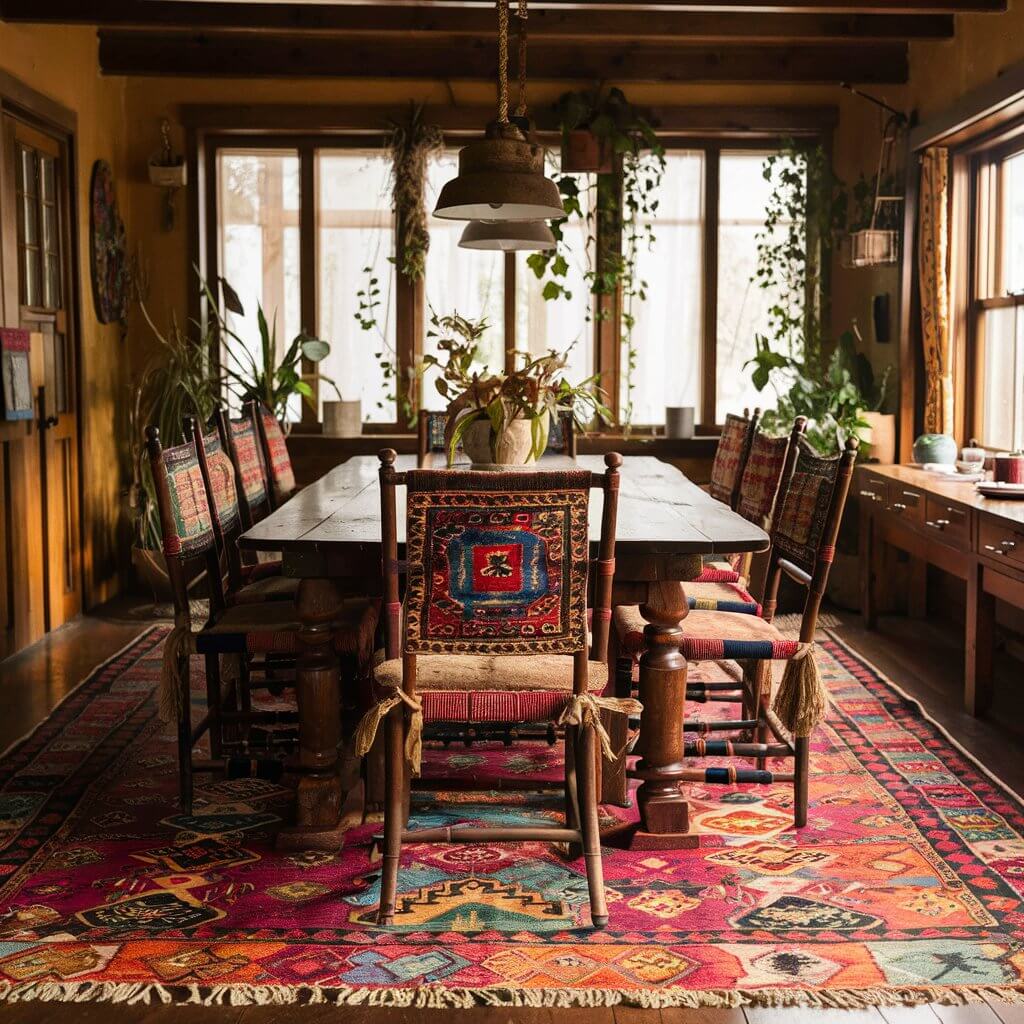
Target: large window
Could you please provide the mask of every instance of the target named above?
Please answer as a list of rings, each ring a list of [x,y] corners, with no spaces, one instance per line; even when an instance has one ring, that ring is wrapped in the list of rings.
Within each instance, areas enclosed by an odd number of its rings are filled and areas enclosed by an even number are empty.
[[[363,420],[376,430],[405,429],[409,404],[397,402],[412,370],[437,341],[417,325],[429,325],[431,314],[457,313],[490,324],[481,352],[481,370],[510,367],[517,351],[536,356],[550,350],[568,353],[568,374],[575,383],[600,370],[601,384],[638,427],[663,425],[667,406],[694,405],[698,424],[710,427],[732,412],[762,402],[744,365],[754,353],[755,335],[764,330],[772,296],[751,283],[771,186],[762,175],[767,150],[705,143],[670,149],[656,208],[647,224],[654,236],[653,248],[641,244],[635,273],[645,284],[646,300],[634,304],[635,323],[628,347],[609,365],[608,332],[597,319],[587,272],[594,270],[593,225],[575,217],[563,226],[568,271],[560,281],[568,295],[545,300],[544,284],[527,264],[527,255],[463,250],[457,246],[464,224],[429,217],[431,241],[424,280],[415,286],[396,273],[389,155],[380,138],[252,136],[242,146],[223,136],[205,157],[215,208],[208,221],[214,241],[206,253],[207,277],[222,274],[240,294],[247,316],[229,319],[257,360],[260,347],[254,314],[257,301],[276,325],[278,356],[301,329],[328,340],[332,352],[319,366],[305,365],[302,373],[318,393],[310,409],[295,401],[288,415],[313,423],[327,398],[361,399]],[[432,207],[443,184],[458,172],[456,148],[435,155],[428,168],[427,204]],[[411,385],[411,396],[429,408],[444,408],[431,374]],[[1018,267],[1024,267],[1024,229],[1004,237]],[[594,178],[580,177],[583,204],[593,193]]]
[[[985,153],[977,159],[975,172],[974,263],[975,269],[973,293],[968,312],[972,337],[975,373],[974,404],[971,431],[986,445],[1004,450],[1024,447],[1024,147],[1017,141],[1012,148]]]

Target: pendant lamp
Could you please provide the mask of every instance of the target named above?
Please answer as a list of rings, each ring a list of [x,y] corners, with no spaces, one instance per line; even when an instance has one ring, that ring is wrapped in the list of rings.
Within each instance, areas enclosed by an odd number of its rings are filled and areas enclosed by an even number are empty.
[[[530,140],[523,126],[526,110],[525,96],[526,0],[519,0],[519,97],[514,119],[509,118],[508,89],[508,0],[498,0],[498,102],[497,119],[488,125],[483,139],[466,145],[459,153],[459,175],[443,186],[433,215],[444,219],[499,222],[538,221],[565,217],[565,213],[557,186],[544,175],[544,149]]]
[[[465,228],[459,242],[459,247],[467,249],[508,252],[550,250],[555,248],[556,240],[549,227],[543,221],[517,222],[471,221]]]

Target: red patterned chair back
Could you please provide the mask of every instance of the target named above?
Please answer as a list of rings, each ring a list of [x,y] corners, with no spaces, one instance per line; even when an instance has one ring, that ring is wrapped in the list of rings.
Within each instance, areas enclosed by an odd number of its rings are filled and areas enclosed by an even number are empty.
[[[398,474],[393,467],[394,451],[381,452],[381,480],[385,589],[388,617],[388,657],[449,653],[483,655],[577,654],[584,676],[587,656],[587,599],[590,556],[588,521],[590,489],[599,486],[604,492],[602,527],[594,590],[594,658],[605,660],[610,613],[620,455],[607,455],[604,475],[583,470],[490,472],[420,469]],[[406,560],[398,563],[395,487],[403,482],[407,487]],[[407,573],[403,631],[399,624],[398,576]]]
[[[712,467],[709,492],[715,498],[728,504],[735,510],[739,497],[740,483],[760,413],[756,409],[753,416],[728,414],[725,420]]]
[[[176,623],[190,622],[188,586],[201,572],[205,571],[212,611],[223,609],[225,599],[212,512],[196,446],[193,440],[171,448],[163,449],[155,425],[146,428],[147,448],[158,501],[164,551],[174,599]]]
[[[193,440],[206,487],[215,537],[221,554],[226,564],[230,590],[242,585],[241,559],[237,543],[243,529],[240,504],[238,498],[235,467],[226,450],[221,430],[221,420],[216,415],[205,431],[195,417],[187,417],[184,425],[185,435]]]
[[[248,402],[246,406],[247,411],[256,423],[258,428],[264,462],[268,470],[270,485],[269,489],[272,508],[276,508],[285,503],[296,491],[296,481],[284,434],[277,419],[271,410],[258,402]]]
[[[770,619],[774,612],[782,572],[808,588],[800,637],[803,642],[813,641],[818,611],[834,556],[836,541],[849,490],[858,448],[857,438],[849,438],[842,453],[829,457],[821,456],[805,438],[800,437],[794,447],[792,473],[786,475],[772,528],[768,584],[764,602],[764,617]]]
[[[236,492],[244,499],[240,502],[243,526],[247,529],[266,516],[272,509],[257,425],[251,416],[246,415],[236,420],[228,420],[222,409],[217,413],[222,437],[227,441],[227,446],[235,471]]]
[[[789,453],[806,431],[806,417],[797,417],[790,435],[780,437],[772,437],[760,431],[755,431],[740,481],[738,501],[736,511],[750,522],[767,529],[771,522],[780,485],[785,477]],[[790,460],[789,471],[793,471]]]

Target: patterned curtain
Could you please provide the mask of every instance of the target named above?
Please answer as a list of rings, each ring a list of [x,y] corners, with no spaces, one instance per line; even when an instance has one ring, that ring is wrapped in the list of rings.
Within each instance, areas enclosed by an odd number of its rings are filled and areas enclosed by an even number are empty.
[[[924,427],[927,432],[948,433],[953,430],[953,393],[952,360],[949,331],[948,240],[948,150],[934,146],[922,153],[919,207],[919,242],[918,263],[922,335],[926,376],[926,392],[924,414]]]

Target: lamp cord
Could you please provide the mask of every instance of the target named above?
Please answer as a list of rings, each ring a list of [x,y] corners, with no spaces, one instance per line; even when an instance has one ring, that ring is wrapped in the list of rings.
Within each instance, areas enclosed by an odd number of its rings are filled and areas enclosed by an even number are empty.
[[[509,124],[508,99],[508,0],[497,0],[498,24],[498,121],[502,124]]]
[[[517,16],[518,22],[518,100],[515,115],[521,117],[526,115],[527,110],[526,101],[526,63],[527,41],[527,0],[519,0]]]

